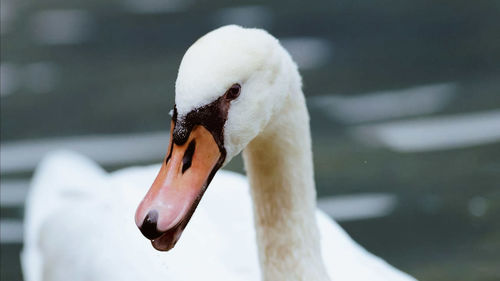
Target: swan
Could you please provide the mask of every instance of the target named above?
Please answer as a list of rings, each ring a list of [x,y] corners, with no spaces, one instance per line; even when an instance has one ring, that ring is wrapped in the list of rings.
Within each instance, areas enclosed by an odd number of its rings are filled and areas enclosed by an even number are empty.
[[[65,150],[49,154],[39,165],[35,173],[26,208],[24,246],[21,258],[26,281],[57,280],[334,280],[415,280],[364,249],[350,238],[338,224],[316,208],[316,197],[313,170],[309,119],[297,66],[278,40],[265,31],[232,25],[219,28],[198,39],[186,52],[180,65],[175,86],[175,106],[172,115],[170,138],[165,159],[160,165],[127,168],[109,174],[86,157]],[[220,169],[242,151],[248,180],[242,175]]]

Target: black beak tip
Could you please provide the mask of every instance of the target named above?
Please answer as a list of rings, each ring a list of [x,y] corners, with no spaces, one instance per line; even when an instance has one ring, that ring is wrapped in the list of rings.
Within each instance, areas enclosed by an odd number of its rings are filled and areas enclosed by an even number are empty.
[[[161,236],[163,233],[157,230],[158,212],[155,210],[151,210],[146,216],[140,228],[141,233],[147,238],[151,240],[153,240]]]

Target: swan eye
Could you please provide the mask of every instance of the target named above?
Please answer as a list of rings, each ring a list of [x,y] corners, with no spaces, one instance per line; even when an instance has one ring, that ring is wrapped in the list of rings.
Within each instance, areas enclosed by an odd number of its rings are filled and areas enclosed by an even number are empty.
[[[225,96],[227,100],[233,100],[237,98],[240,94],[241,88],[240,84],[236,83],[237,84],[234,84],[226,91]]]

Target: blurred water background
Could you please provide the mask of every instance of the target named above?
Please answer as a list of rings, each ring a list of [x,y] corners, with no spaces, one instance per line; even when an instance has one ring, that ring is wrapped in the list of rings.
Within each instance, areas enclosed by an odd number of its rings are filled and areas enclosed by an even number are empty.
[[[166,149],[177,67],[186,48],[200,36],[219,26],[234,23],[250,27],[263,27],[279,38],[298,63],[304,79],[304,89],[311,114],[316,176],[321,208],[334,217],[359,243],[396,266],[422,280],[500,280],[500,1],[431,0],[369,1],[241,1],[159,0],[65,1],[1,0],[1,234],[1,280],[22,280],[18,255],[22,245],[22,224],[24,201],[34,167],[46,151],[63,147],[77,150],[93,158],[110,171],[126,166],[160,162]],[[236,159],[227,168],[242,172],[241,159]]]

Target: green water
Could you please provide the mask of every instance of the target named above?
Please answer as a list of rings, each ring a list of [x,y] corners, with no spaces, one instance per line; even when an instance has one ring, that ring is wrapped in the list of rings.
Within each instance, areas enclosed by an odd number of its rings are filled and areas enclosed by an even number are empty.
[[[11,22],[8,32],[1,35],[1,62],[17,65],[20,81],[11,95],[1,98],[1,141],[77,135],[145,132],[169,129],[168,112],[173,105],[174,82],[178,65],[185,50],[197,37],[218,26],[221,8],[231,7],[231,1],[194,1],[183,10],[169,13],[143,14],[128,12],[119,1],[25,1],[15,4],[16,16]],[[386,148],[366,146],[353,140],[349,132],[350,126],[331,119],[324,112],[312,111],[311,116],[314,144],[315,170],[319,196],[372,192],[384,192],[397,195],[398,203],[393,213],[381,218],[346,222],[341,224],[359,243],[396,266],[422,280],[500,280],[500,143],[449,150],[399,154]],[[385,1],[337,1],[333,4],[297,1],[242,1],[248,5],[259,5],[265,9],[268,18],[263,25],[276,37],[318,37],[330,42],[332,48],[330,57],[319,67],[303,70],[304,90],[308,97],[329,94],[357,95],[368,92],[404,88],[425,84],[455,82],[458,88],[451,102],[433,115],[461,114],[500,108],[500,6],[497,1]],[[46,45],[37,43],[33,30],[33,16],[44,9],[85,9],[91,17],[90,33],[82,43],[65,45]],[[48,92],[38,93],[29,86],[28,65],[38,62],[47,62],[55,67],[55,83]],[[19,244],[1,244],[1,280],[20,280]],[[1,219],[22,218],[21,207],[1,209]],[[480,216],[471,212],[471,205],[478,198],[486,203]],[[228,168],[242,171],[241,159],[236,159]],[[29,174],[6,174],[2,178],[28,178]]]

